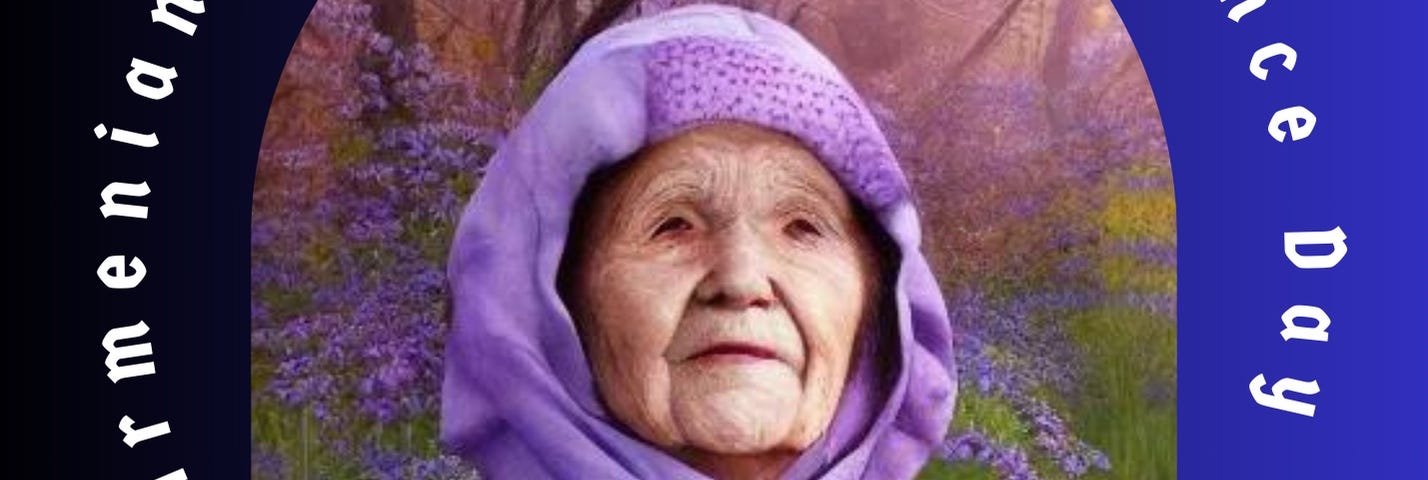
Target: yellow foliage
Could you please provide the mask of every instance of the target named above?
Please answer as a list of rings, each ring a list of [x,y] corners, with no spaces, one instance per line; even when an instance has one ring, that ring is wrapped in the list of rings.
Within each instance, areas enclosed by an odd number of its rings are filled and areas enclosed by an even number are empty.
[[[1106,206],[1101,215],[1101,222],[1108,238],[1121,239],[1153,240],[1175,245],[1175,201],[1173,192],[1168,189],[1154,191],[1119,191],[1111,195]]]

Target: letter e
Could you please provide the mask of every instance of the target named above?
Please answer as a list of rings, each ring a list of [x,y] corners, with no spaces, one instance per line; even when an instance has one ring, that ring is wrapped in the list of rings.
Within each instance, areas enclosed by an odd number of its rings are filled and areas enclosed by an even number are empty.
[[[136,272],[132,275],[126,275],[124,267],[124,255],[115,255],[106,258],[101,264],[97,273],[102,282],[111,289],[127,289],[132,288],[140,284],[146,274],[146,267],[138,257],[134,257],[129,264]],[[115,271],[112,275],[108,272],[111,270]]]
[[[1280,110],[1273,115],[1268,126],[1268,132],[1275,140],[1282,143],[1285,138],[1286,131],[1280,128],[1280,125],[1286,125],[1291,140],[1296,141],[1306,138],[1312,133],[1317,121],[1316,116],[1306,108],[1301,106],[1294,106]]]

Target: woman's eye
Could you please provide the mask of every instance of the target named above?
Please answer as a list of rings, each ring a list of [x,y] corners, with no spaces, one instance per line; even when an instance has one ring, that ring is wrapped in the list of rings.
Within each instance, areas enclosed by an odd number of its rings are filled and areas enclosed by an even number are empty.
[[[822,237],[822,231],[815,225],[811,222],[805,219],[797,219],[788,223],[785,227],[785,233],[794,238],[800,239],[818,237]]]
[[[671,217],[662,221],[656,228],[651,237],[655,238],[670,234],[686,231],[694,227],[691,223],[681,217]]]

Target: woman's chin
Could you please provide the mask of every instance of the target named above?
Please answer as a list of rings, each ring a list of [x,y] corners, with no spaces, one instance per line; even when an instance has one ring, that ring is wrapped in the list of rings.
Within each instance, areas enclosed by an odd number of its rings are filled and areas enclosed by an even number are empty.
[[[681,365],[672,372],[671,415],[687,446],[711,453],[729,455],[741,455],[767,452],[775,448],[788,447],[789,435],[796,430],[803,393],[801,382],[796,372],[782,362],[731,362],[712,364]]]

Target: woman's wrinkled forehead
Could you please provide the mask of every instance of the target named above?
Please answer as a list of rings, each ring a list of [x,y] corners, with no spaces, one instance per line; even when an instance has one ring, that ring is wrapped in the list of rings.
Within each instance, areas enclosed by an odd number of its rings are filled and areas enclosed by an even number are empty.
[[[722,123],[700,127],[647,148],[626,166],[628,170],[615,184],[620,198],[614,208],[631,207],[623,202],[656,202],[678,196],[688,200],[709,201],[734,198],[736,191],[743,195],[775,198],[795,196],[822,204],[844,216],[851,215],[850,200],[834,178],[814,155],[793,138],[767,129],[734,123]]]

